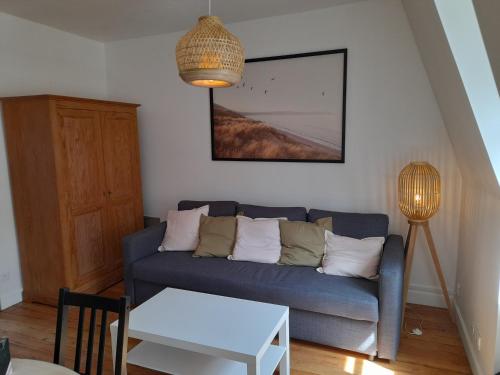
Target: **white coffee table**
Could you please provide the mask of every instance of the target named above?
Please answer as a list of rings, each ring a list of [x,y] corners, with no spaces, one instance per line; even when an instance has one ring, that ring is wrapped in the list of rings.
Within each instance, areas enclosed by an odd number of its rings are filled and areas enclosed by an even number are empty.
[[[175,375],[237,375],[241,374],[262,375],[272,375],[279,363],[280,375],[290,375],[289,318],[289,307],[168,288],[131,311],[129,319],[129,336],[143,341],[128,353],[127,363]],[[114,361],[118,325],[115,321],[110,327]],[[279,336],[278,345],[272,343],[277,334]]]

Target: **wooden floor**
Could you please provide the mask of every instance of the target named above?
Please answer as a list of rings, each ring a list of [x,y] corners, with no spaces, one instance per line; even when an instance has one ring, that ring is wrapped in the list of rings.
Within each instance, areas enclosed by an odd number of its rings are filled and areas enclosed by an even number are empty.
[[[446,310],[417,305],[408,305],[406,317],[406,326],[408,331],[415,327],[423,326],[424,335],[419,337],[403,333],[397,361],[390,362],[381,360],[370,361],[363,355],[304,342],[292,341],[292,375],[327,375],[348,374],[371,375],[419,375],[472,374],[457,329],[450,320]],[[56,319],[56,308],[36,304],[22,303],[0,312],[0,336],[10,337],[12,357],[37,359],[48,361],[52,361]],[[118,284],[101,294],[118,298],[123,292],[123,284]],[[128,375],[149,375],[158,373],[129,365]],[[110,342],[109,335],[105,345],[107,351],[105,369],[105,374],[111,374]],[[69,325],[71,334],[76,331],[76,314],[70,314]],[[69,345],[74,349],[75,335],[69,337]],[[67,350],[68,356],[67,363],[73,365],[69,354],[74,354],[74,350]],[[130,340],[130,348],[138,343]]]

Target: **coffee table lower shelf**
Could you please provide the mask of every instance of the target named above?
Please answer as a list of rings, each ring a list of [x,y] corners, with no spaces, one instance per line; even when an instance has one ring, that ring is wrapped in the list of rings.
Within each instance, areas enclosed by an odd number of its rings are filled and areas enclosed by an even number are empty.
[[[247,375],[247,365],[244,363],[180,349],[144,341],[132,349],[128,354],[127,362],[131,364],[166,373],[176,375]],[[260,369],[260,375],[272,375],[277,367],[281,359],[285,353],[285,348],[277,345],[270,345],[268,349],[261,360]]]

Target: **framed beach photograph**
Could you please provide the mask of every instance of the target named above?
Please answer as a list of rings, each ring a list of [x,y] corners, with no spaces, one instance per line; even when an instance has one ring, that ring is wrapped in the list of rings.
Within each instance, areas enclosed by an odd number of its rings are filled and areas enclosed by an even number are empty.
[[[345,162],[345,141],[347,49],[260,58],[247,59],[242,80],[239,84],[229,88],[210,89],[211,120],[212,130],[212,160],[308,162],[341,163]]]

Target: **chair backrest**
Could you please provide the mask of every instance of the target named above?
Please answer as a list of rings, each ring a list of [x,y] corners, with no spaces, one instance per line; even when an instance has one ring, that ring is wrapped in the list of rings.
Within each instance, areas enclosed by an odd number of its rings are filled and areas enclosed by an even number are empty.
[[[6,375],[10,365],[10,359],[9,342],[7,338],[0,338],[0,375]]]
[[[79,307],[79,311],[76,346],[74,365],[74,371],[80,374],[90,375],[92,367],[93,347],[96,322],[96,314],[98,310],[101,311],[101,319],[99,339],[99,343],[96,375],[102,375],[107,325],[108,312],[117,313],[119,322],[118,327],[116,343],[115,367],[114,372],[115,375],[126,375],[126,360],[128,337],[128,320],[130,308],[130,300],[128,296],[122,297],[119,299],[113,299],[94,295],[90,295],[70,292],[68,288],[61,288],[59,292],[59,296],[54,359],[54,363],[64,366],[64,361],[67,338],[67,331],[69,307],[72,306]],[[85,370],[82,374],[80,371],[82,340],[84,328],[85,312],[86,308],[90,309],[90,322],[88,328],[87,350]]]

